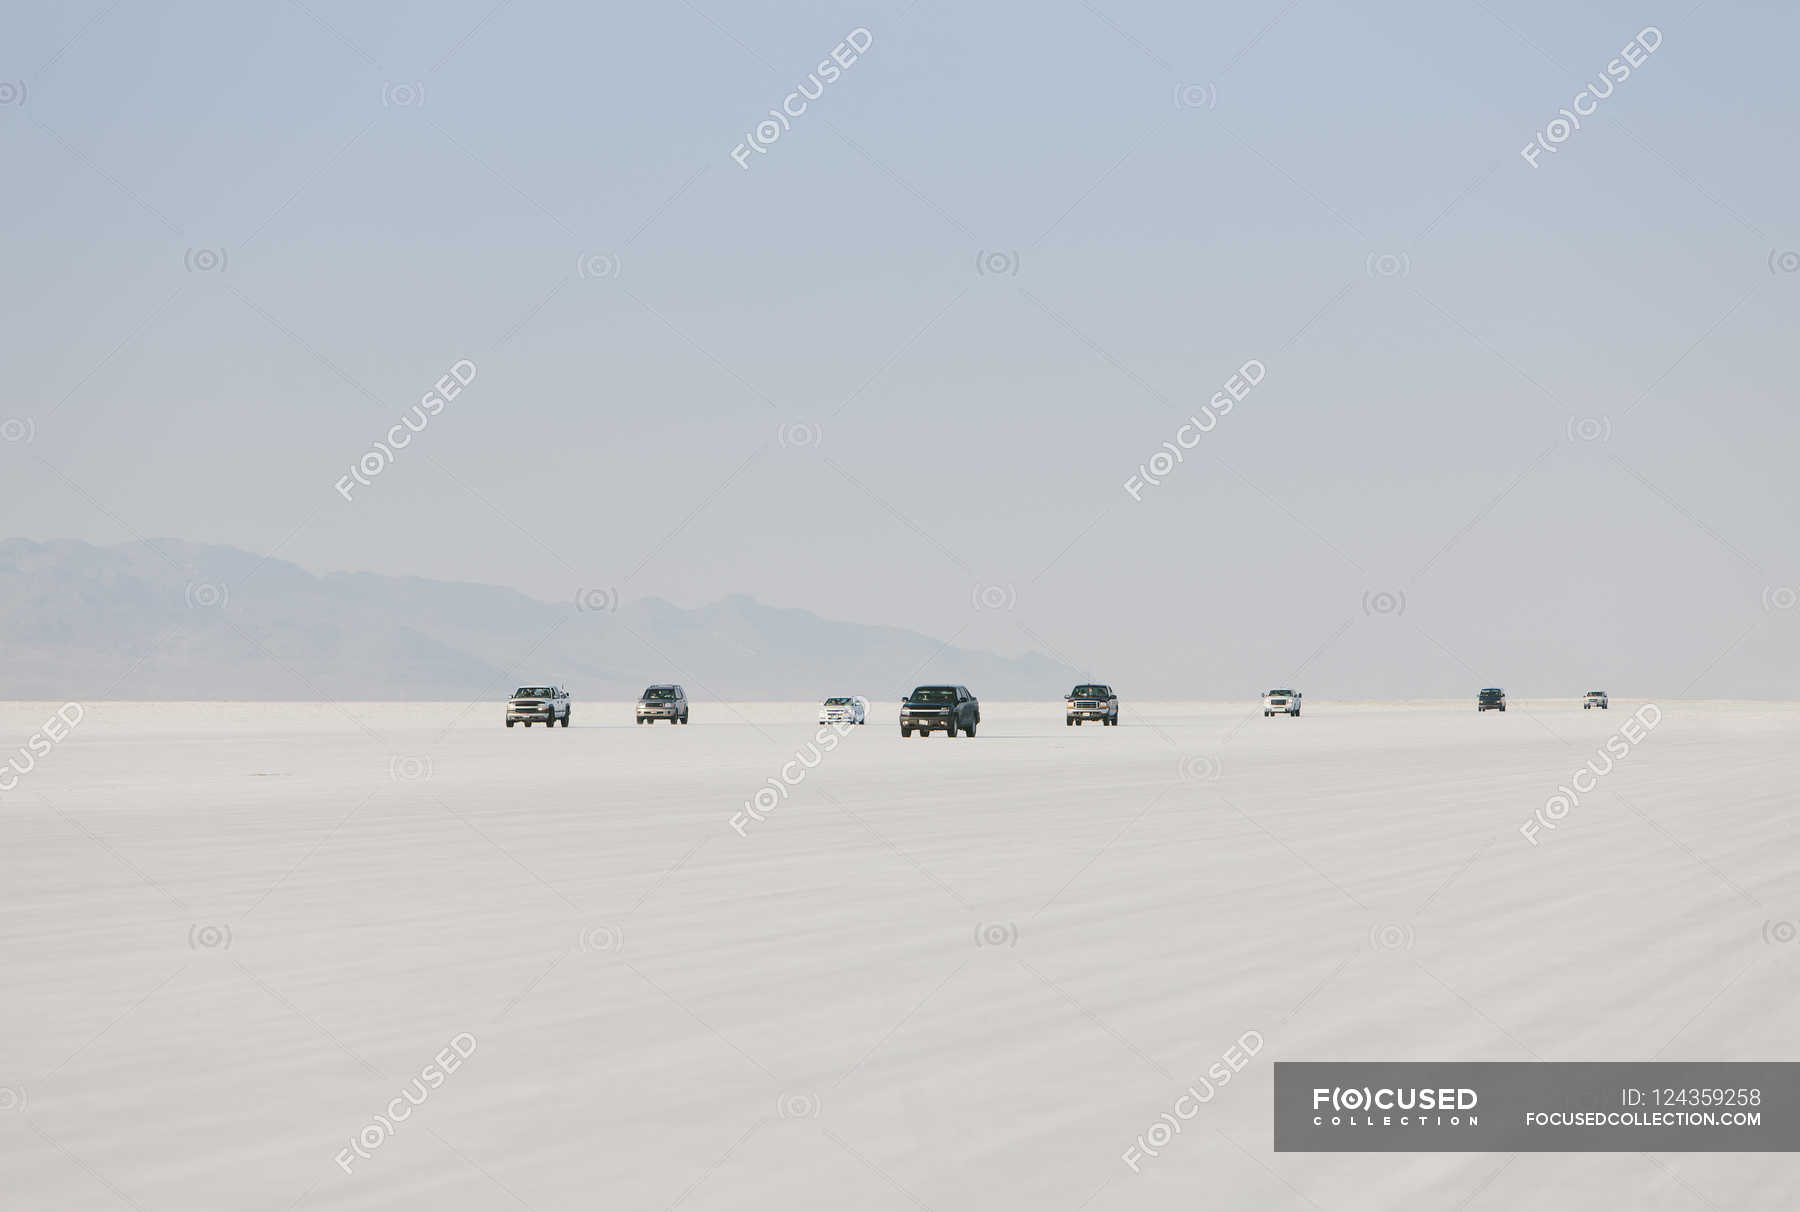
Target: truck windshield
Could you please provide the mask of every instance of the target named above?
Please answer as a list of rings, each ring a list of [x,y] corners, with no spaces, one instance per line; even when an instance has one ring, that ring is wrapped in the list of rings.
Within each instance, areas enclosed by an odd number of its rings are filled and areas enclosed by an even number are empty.
[[[1102,698],[1109,697],[1109,688],[1101,685],[1078,685],[1071,693],[1071,697],[1095,697]]]
[[[643,698],[647,700],[672,700],[676,698],[676,691],[670,688],[661,688],[651,687],[644,692]]]
[[[954,688],[946,687],[918,687],[910,697],[911,701],[921,703],[954,703],[956,699],[956,692]]]
[[[553,696],[553,689],[546,687],[521,687],[515,691],[514,698],[549,697]]]

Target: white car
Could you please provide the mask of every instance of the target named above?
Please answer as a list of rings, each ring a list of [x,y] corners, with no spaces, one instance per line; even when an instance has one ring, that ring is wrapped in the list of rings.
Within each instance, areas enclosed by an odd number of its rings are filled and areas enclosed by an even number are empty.
[[[1584,709],[1598,708],[1604,710],[1609,708],[1608,694],[1604,690],[1587,691],[1583,704]]]
[[[1274,689],[1266,692],[1263,699],[1264,712],[1265,718],[1278,714],[1287,714],[1294,718],[1301,715],[1302,693],[1291,689]]]
[[[818,721],[821,725],[841,723],[859,725],[867,724],[867,700],[860,696],[839,696],[825,699],[819,711]]]

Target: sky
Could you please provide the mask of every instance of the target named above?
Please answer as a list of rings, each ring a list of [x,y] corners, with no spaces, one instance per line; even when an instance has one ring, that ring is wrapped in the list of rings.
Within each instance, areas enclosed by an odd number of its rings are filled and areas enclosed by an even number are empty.
[[[1459,695],[1492,684],[1525,694],[1789,697],[1800,662],[1792,350],[1800,287],[1793,54],[1800,14],[1786,4],[1327,3],[731,4],[256,2],[10,4],[0,22],[0,113],[6,289],[0,292],[0,533],[110,543],[163,535],[272,553],[302,566],[504,584],[553,602],[594,590],[696,606],[735,593],[1010,654],[1041,650],[1135,694],[1218,698],[1296,684],[1317,698]],[[421,429],[389,457],[378,448],[409,414]],[[459,365],[458,395],[420,404]]]

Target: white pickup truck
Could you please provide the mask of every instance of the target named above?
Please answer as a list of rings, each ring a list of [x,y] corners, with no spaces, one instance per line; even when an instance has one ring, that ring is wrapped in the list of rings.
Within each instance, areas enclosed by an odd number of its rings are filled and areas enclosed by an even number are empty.
[[[1604,710],[1609,709],[1609,701],[1607,693],[1601,689],[1587,692],[1583,704],[1584,709],[1598,708]]]
[[[533,722],[543,722],[548,729],[559,723],[565,728],[569,727],[571,716],[571,700],[567,690],[559,686],[527,686],[518,688],[508,700],[505,715],[505,726],[509,728],[522,721],[529,728]]]
[[[1287,714],[1293,717],[1300,717],[1303,697],[1300,691],[1289,689],[1276,689],[1267,691],[1263,697],[1265,719],[1275,714]]]

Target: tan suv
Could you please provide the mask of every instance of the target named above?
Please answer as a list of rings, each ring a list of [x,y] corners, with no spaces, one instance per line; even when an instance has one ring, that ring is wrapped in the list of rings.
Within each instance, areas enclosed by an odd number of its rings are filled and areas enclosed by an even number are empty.
[[[646,688],[636,705],[636,719],[638,724],[653,723],[658,719],[667,719],[673,724],[687,725],[689,721],[689,702],[682,687],[675,684],[656,684]]]

